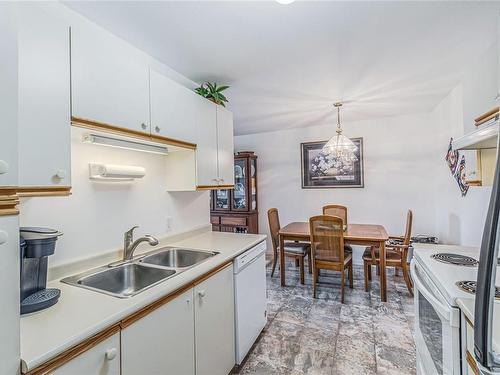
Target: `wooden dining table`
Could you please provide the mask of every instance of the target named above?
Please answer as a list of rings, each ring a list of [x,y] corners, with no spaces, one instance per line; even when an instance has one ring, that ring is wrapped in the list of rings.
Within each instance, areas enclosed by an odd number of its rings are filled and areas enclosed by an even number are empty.
[[[353,245],[372,246],[378,247],[380,252],[380,289],[381,301],[386,302],[387,298],[386,272],[385,265],[385,243],[389,237],[385,229],[382,225],[370,224],[348,224],[344,232],[344,243]],[[284,249],[284,241],[291,241],[310,242],[310,227],[309,222],[292,222],[279,230],[280,249]],[[286,286],[285,275],[285,260],[284,251],[279,251],[280,261],[280,267],[281,285]]]

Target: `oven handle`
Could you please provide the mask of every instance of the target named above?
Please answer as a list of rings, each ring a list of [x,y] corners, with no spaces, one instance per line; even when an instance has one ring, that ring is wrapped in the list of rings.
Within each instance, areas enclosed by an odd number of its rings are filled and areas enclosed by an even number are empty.
[[[411,275],[414,282],[417,290],[432,304],[434,308],[436,308],[441,315],[451,322],[451,310],[444,305],[427,289],[419,278],[418,275],[415,264],[415,261],[412,261],[410,265],[411,269]]]

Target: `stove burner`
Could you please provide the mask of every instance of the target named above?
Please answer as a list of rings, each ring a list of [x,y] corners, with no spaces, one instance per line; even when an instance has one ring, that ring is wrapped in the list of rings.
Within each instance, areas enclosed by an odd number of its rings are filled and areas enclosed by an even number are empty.
[[[460,281],[456,283],[458,287],[466,292],[473,294],[475,294],[476,290],[476,281]],[[495,287],[495,297],[496,299],[500,299],[500,287]]]
[[[479,262],[474,258],[462,255],[450,253],[439,253],[432,255],[432,258],[443,263],[451,264],[456,265],[473,267],[478,265]]]

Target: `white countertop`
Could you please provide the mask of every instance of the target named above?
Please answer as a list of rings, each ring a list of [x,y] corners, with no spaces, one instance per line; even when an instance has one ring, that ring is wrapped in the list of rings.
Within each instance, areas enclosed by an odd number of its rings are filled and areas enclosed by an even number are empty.
[[[496,352],[500,352],[500,302],[496,302],[494,308],[493,323],[494,321],[493,332],[493,338],[492,336],[493,344],[493,348]],[[456,300],[459,307],[466,317],[472,322],[474,322],[474,318],[475,298],[460,298]]]
[[[205,250],[217,251],[221,253],[204,262],[130,298],[122,299],[62,283],[56,280],[49,283],[48,287],[61,289],[61,296],[57,304],[43,311],[21,317],[21,356],[23,372],[29,371],[55,356],[108,327],[118,322],[125,317],[149,304],[191,282],[197,278],[247,250],[266,239],[265,235],[223,233],[210,231],[170,243],[163,241],[156,249],[166,245]]]

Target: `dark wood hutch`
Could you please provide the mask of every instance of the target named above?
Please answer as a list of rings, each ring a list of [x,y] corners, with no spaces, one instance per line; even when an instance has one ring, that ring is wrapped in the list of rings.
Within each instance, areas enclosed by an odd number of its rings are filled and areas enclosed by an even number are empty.
[[[237,152],[234,157],[234,164],[235,184],[234,189],[212,190],[211,209],[211,222],[214,231],[258,234],[258,209],[257,186],[257,156],[252,152]]]

